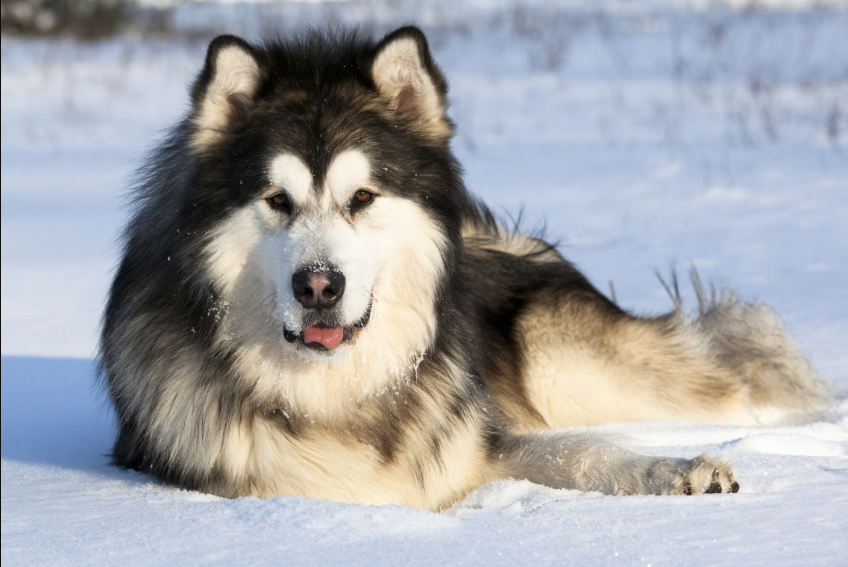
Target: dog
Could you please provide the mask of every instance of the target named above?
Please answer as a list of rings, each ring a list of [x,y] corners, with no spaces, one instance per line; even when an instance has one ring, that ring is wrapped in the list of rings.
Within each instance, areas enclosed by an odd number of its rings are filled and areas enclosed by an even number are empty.
[[[693,459],[646,457],[629,452],[580,426],[642,420],[759,424],[806,415],[827,405],[830,393],[772,310],[719,291],[708,292],[695,275],[698,314],[684,313],[676,283],[669,284],[676,308],[661,317],[634,317],[601,293],[551,243],[507,227],[465,189],[459,164],[449,148],[455,126],[447,115],[447,84],[420,29],[405,26],[377,41],[356,32],[309,32],[298,38],[255,45],[228,35],[213,40],[191,91],[191,110],[158,147],[138,175],[134,215],[125,230],[123,256],[112,285],[102,327],[100,373],[116,411],[119,431],[112,453],[115,465],[148,473],[171,485],[227,497],[294,495],[368,504],[399,504],[440,511],[484,483],[511,477],[555,487],[615,494],[737,493],[739,484],[729,461],[704,455]]]

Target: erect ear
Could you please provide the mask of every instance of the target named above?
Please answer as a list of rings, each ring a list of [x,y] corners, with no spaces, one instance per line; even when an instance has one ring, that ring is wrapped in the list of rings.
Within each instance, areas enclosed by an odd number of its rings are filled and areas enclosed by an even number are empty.
[[[197,128],[193,141],[196,148],[203,149],[218,138],[230,127],[244,117],[253,105],[255,95],[261,79],[261,69],[255,50],[245,41],[237,37],[224,35],[216,38],[209,45],[204,68],[192,88],[193,121]]]
[[[424,34],[417,27],[402,27],[385,37],[377,47],[371,70],[372,79],[380,92],[389,102],[391,108],[411,122],[414,127],[429,137],[444,142],[453,135],[453,125],[446,115],[447,103],[447,84],[441,72],[433,61]]]

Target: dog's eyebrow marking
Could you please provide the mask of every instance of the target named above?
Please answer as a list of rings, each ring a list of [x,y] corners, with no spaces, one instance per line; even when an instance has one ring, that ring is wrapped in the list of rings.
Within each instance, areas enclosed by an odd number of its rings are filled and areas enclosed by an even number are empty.
[[[361,187],[370,179],[371,165],[364,153],[359,150],[345,150],[333,158],[327,171],[324,188],[324,199],[329,199],[338,204],[346,204],[356,190]]]
[[[313,184],[313,176],[306,164],[298,157],[289,153],[279,155],[272,159],[269,169],[269,178],[272,185],[286,191],[297,206],[301,208],[305,206]]]

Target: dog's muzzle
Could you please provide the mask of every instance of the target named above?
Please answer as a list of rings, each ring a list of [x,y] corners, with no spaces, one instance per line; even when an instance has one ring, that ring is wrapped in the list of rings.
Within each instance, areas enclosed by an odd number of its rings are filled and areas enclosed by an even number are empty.
[[[285,338],[290,342],[298,341],[306,347],[321,351],[332,351],[343,343],[352,339],[356,331],[366,325],[370,316],[370,304],[363,318],[354,325],[343,326],[334,321],[336,315],[333,311],[343,296],[345,290],[346,280],[344,274],[336,266],[324,265],[317,265],[297,270],[292,277],[292,289],[294,297],[307,311],[307,323],[300,334],[285,330]]]
[[[368,324],[371,314],[371,303],[361,319],[352,325],[340,326],[333,323],[329,323],[318,320],[304,327],[303,331],[299,333],[284,328],[284,338],[291,343],[297,343],[314,350],[321,351],[332,351],[340,345],[353,340],[359,331]]]

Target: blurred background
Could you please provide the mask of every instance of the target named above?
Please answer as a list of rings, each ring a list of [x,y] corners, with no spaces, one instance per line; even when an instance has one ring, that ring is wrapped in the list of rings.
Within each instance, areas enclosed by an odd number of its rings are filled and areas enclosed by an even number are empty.
[[[548,233],[603,291],[613,282],[619,302],[641,312],[657,312],[671,306],[653,272],[697,265],[705,276],[742,290],[742,296],[775,304],[826,375],[848,376],[848,89],[848,1],[838,0],[537,0],[397,1],[177,2],[166,0],[2,0],[2,354],[93,357],[100,314],[118,252],[117,239],[132,203],[125,189],[161,133],[188,111],[187,87],[200,67],[208,41],[219,33],[239,34],[250,40],[295,34],[310,26],[356,26],[377,35],[409,22],[423,27],[451,85],[451,115],[459,126],[454,148],[465,168],[468,187],[503,214],[522,215],[529,229],[546,223]]]

